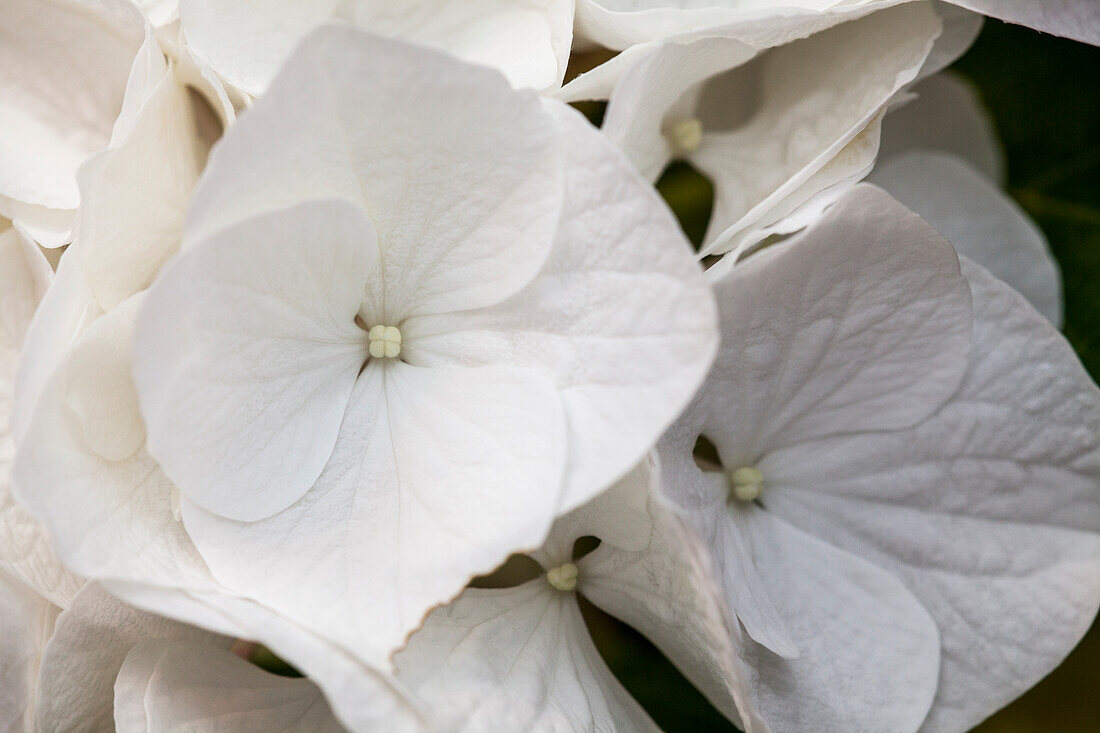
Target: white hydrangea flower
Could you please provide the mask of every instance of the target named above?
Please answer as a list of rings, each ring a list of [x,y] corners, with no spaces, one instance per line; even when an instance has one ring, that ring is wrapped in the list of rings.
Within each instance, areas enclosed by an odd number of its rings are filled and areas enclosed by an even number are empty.
[[[344,27],[329,26],[305,41],[268,92],[221,142],[195,195],[180,256],[153,285],[136,330],[134,372],[152,452],[181,492],[183,524],[219,581],[370,660],[389,655],[432,607],[459,592],[471,576],[488,571],[513,551],[540,545],[554,517],[582,504],[629,469],[674,419],[702,380],[715,348],[712,298],[673,219],[652,190],[577,113],[512,89],[497,72]]]
[[[767,32],[769,25],[780,23],[784,17],[798,12],[824,15],[847,12],[853,8],[880,9],[912,0],[729,0],[577,0],[576,18],[578,35],[613,49],[624,49],[637,44],[668,37],[675,34],[719,26],[737,24],[759,33]],[[1100,43],[1100,7],[1092,0],[946,0],[961,8],[1047,32],[1094,44]]]
[[[1100,600],[1100,394],[1062,337],[1018,295],[969,260],[962,264],[939,234],[876,188],[861,184],[830,209],[816,226],[733,267],[725,261],[711,270],[721,314],[724,343],[706,387],[659,446],[666,489],[708,540],[731,608],[748,633],[740,653],[753,672],[749,698],[772,729],[964,730],[1025,691],[1060,662],[1089,626]],[[692,456],[699,435],[714,443],[722,466],[701,466]]]
[[[179,494],[143,446],[144,429],[130,376],[130,339],[141,295],[94,321],[77,339],[47,382],[17,456],[15,481],[20,498],[52,531],[56,549],[67,564],[85,576],[99,579],[111,592],[140,607],[236,637],[257,640],[278,651],[326,691],[339,718],[352,729],[371,729],[384,723],[390,731],[422,731],[425,725],[420,714],[385,674],[215,581],[173,511],[173,498]],[[63,256],[62,270],[77,260]]]
[[[899,91],[918,76],[941,30],[941,22],[928,4],[908,4],[835,26],[759,54],[733,34],[714,33],[658,45],[628,69],[612,92],[602,130],[653,181],[674,158],[688,160],[713,181],[716,201],[700,254],[738,253],[773,234],[794,231],[815,219],[826,205],[870,171],[877,151],[880,117]]]
[[[610,672],[591,639],[578,604],[578,594],[645,634],[732,718],[753,731],[762,729],[751,713],[743,721],[738,709],[745,686],[734,663],[730,624],[702,544],[664,504],[657,491],[658,468],[648,459],[610,490],[557,521],[545,546],[531,554],[542,570],[538,576],[514,587],[468,588],[456,601],[433,611],[395,659],[399,680],[417,694],[444,731],[544,730],[657,731],[656,725]],[[574,544],[583,537],[600,539],[598,547],[578,559],[574,557]]]
[[[266,0],[262,4],[243,0],[184,0],[180,3],[181,29],[191,51],[232,87],[252,97],[263,93],[290,52],[312,29],[338,18],[370,32],[442,49],[466,61],[485,64],[501,70],[515,86],[551,90],[562,83],[571,46],[574,0],[403,0],[397,4],[389,0]]]
[[[1003,192],[1005,163],[992,124],[970,84],[945,73],[929,78],[914,88],[919,98],[886,116],[883,126],[883,149],[868,181],[883,188],[939,231],[961,255],[973,260],[1024,295],[1040,313],[1058,328],[1062,323],[1062,294],[1060,269],[1050,251],[1044,234],[1013,199]]]

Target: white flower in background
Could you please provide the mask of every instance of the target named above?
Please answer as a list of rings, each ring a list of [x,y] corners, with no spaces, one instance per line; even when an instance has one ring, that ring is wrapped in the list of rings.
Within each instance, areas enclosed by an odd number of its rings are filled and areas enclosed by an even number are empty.
[[[955,253],[929,226],[874,187],[859,186],[847,194],[814,227],[731,268],[726,260],[711,270],[721,313],[723,344],[708,383],[659,447],[667,491],[709,542],[731,608],[752,638],[740,651],[750,671],[752,703],[772,729],[964,730],[1026,690],[1059,663],[1087,629],[1100,601],[1100,395],[1063,339],[1024,300],[981,268],[964,260],[962,274]],[[714,443],[721,466],[695,462],[692,453],[700,435]]]
[[[447,606],[434,610],[395,659],[399,680],[419,696],[444,731],[543,730],[657,731],[656,725],[613,676],[594,645],[578,605],[578,594],[645,634],[734,720],[741,721],[736,698],[746,688],[734,663],[731,629],[703,548],[692,532],[666,507],[656,491],[658,469],[648,459],[614,487],[556,522],[544,547],[530,554],[540,567],[538,575],[515,587],[472,587]],[[573,552],[580,538],[599,539],[599,547],[577,559]],[[760,730],[757,719],[748,717],[748,731]]]
[[[141,84],[142,67],[133,63],[144,43],[149,43],[141,13],[126,0],[6,0],[0,7],[0,129],[5,130],[0,142],[0,215],[14,220],[44,246],[57,246],[68,242],[74,212],[80,201],[76,172],[87,159],[126,133],[129,118],[147,90]],[[128,90],[133,68],[133,89]]]
[[[229,720],[233,730],[342,731],[316,685],[305,679],[288,679],[266,672],[231,653],[230,639],[127,607],[94,584],[87,584],[61,609],[6,573],[0,564],[0,688],[0,726],[5,731],[115,730],[124,733],[176,730],[185,724],[192,731],[221,731]]]
[[[34,312],[52,278],[49,265],[37,246],[19,233],[8,221],[0,219],[0,568],[56,605],[65,605],[79,587],[81,582],[61,567],[50,550],[47,535],[39,524],[12,497],[10,485],[15,442],[10,423],[15,371],[19,353]]]
[[[221,733],[225,731],[285,731],[289,733],[339,733],[346,730],[336,719],[317,686],[307,679],[281,677],[265,671],[230,652],[211,644],[159,640],[141,643],[129,652],[116,678],[114,701],[114,716],[117,733],[153,733],[182,730],[198,733]]]
[[[217,147],[192,203],[181,256],[160,276],[143,308],[134,345],[134,372],[152,453],[181,492],[183,525],[219,581],[369,660],[389,655],[432,607],[459,592],[471,576],[491,570],[511,552],[540,545],[554,517],[585,502],[628,470],[676,417],[704,376],[715,347],[712,298],[668,209],[607,142],[572,110],[513,90],[497,72],[456,61],[436,52],[334,26],[320,30],[300,47],[273,86]]]
[[[114,730],[115,692],[120,669],[132,650],[142,642],[182,642],[207,645],[227,656],[231,640],[127,607],[93,584],[84,585],[63,611],[0,569],[0,672],[0,721],[6,731]]]
[[[894,107],[884,119],[878,162],[917,150],[925,150],[950,154],[962,160],[1002,188],[1007,180],[1005,154],[990,114],[973,85],[962,76],[950,70],[927,78],[911,88],[908,100]]]
[[[659,45],[628,69],[611,94],[602,130],[653,181],[674,158],[688,160],[714,183],[714,209],[700,254],[733,253],[731,257],[772,234],[792,232],[815,219],[823,207],[870,171],[877,151],[880,117],[900,89],[916,78],[940,32],[942,23],[928,4],[909,4],[844,23],[759,54],[732,35],[707,35]]]
[[[182,0],[180,4],[181,28],[188,48],[233,88],[252,96],[263,93],[290,52],[310,31],[327,22],[340,18],[370,32],[442,49],[470,62],[486,64],[500,70],[515,86],[549,90],[561,86],[571,45],[574,0],[404,0],[395,3],[390,0],[265,0],[262,4],[245,0]]]
[[[683,33],[724,25],[737,24],[757,32],[766,32],[768,27],[795,13],[833,14],[847,12],[854,8],[880,9],[912,0],[756,0],[749,2],[742,0],[576,0],[577,31],[581,37],[613,49],[624,49],[634,45]],[[1092,0],[946,0],[956,6],[1010,22],[1029,26],[1041,31],[1095,44],[1100,43],[1100,6]]]
[[[919,98],[888,114],[883,123],[883,148],[868,181],[881,187],[936,228],[959,253],[981,265],[1023,294],[1041,314],[1059,328],[1062,322],[1061,271],[1050,252],[1044,234],[1003,190],[1005,162],[990,121],[973,88],[965,81],[945,73],[927,79],[913,89]]]

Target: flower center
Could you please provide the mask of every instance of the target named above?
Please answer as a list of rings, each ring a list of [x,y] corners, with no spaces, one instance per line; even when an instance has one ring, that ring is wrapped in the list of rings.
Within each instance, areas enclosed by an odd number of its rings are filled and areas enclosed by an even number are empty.
[[[551,569],[547,573],[547,580],[552,587],[560,591],[567,592],[573,591],[577,586],[578,570],[575,564],[567,562],[559,566]]]
[[[700,147],[703,136],[703,127],[701,121],[696,118],[683,118],[668,123],[664,126],[663,133],[675,155],[683,156],[694,152]]]
[[[730,494],[736,500],[742,502],[750,502],[755,500],[761,495],[763,488],[763,473],[755,467],[745,466],[736,469],[729,474]]]
[[[400,355],[401,351],[402,336],[400,331],[397,327],[378,324],[372,327],[368,333],[370,355],[375,358],[395,358]]]

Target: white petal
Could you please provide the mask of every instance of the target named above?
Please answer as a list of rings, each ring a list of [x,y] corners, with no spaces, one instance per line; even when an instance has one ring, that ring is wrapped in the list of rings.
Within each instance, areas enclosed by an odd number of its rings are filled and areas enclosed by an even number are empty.
[[[387,364],[371,361],[356,387],[332,457],[314,487],[296,504],[266,520],[245,525],[220,518],[184,501],[184,523],[217,578],[368,660],[380,663],[420,622],[429,608],[454,596],[472,576],[489,571],[514,551],[537,546],[544,538],[558,504],[564,445],[559,401],[551,386],[536,374],[512,368],[426,369],[399,362]]]
[[[0,478],[0,573],[6,572],[54,604],[63,607],[69,604],[82,582],[65,568],[54,554],[50,546],[49,536],[44,527],[30,515],[24,507],[14,501],[6,478]],[[10,468],[10,462],[4,469]]]
[[[106,370],[125,367],[126,335],[132,327],[132,308],[122,307],[99,319],[74,347],[74,361],[103,372],[82,374],[77,403],[90,407],[81,420],[70,406],[67,378],[71,363],[66,361],[46,382],[16,456],[12,477],[14,495],[50,530],[53,544],[60,558],[75,572],[88,577],[162,583],[178,587],[212,588],[213,580],[180,524],[172,517],[171,500],[174,488],[143,447],[117,462],[95,452],[84,436],[97,436],[103,445],[114,446],[113,431],[118,429],[128,434],[141,423],[139,414],[114,411],[135,404],[134,395],[126,396],[124,380]],[[111,395],[97,395],[94,386],[100,382],[111,385]],[[103,357],[88,363],[88,356]],[[91,342],[105,338],[103,346]]]
[[[199,643],[153,641],[140,644],[129,652],[115,681],[114,718],[118,733],[143,733],[187,730],[196,733],[223,731],[230,727],[235,731],[286,731],[290,733],[335,733],[343,731],[318,688],[308,680],[282,677],[267,672],[224,649]]]
[[[351,730],[383,730],[395,733],[426,733],[430,728],[422,711],[412,702],[411,697],[389,674],[369,666],[349,655],[347,651],[308,632],[266,607],[222,592],[182,592],[129,584],[110,583],[111,591],[120,592],[131,602],[159,613],[167,613],[235,637],[251,639],[265,644],[322,688],[336,715]]]
[[[1070,38],[1095,45],[1100,44],[1100,5],[1082,0],[949,0],[957,5],[1010,22],[1028,26],[1040,31]]]
[[[370,219],[357,207],[342,201],[314,201],[238,224],[215,235],[170,265],[152,288],[138,322],[134,350],[134,375],[149,433],[149,449],[186,496],[211,511],[240,520],[257,520],[284,509],[308,491],[330,457],[351,390],[367,355],[367,334],[355,323],[368,273],[378,265],[376,236]]]
[[[985,18],[981,15],[950,4],[946,2],[935,2],[935,9],[943,24],[943,31],[935,43],[918,76],[919,81],[941,71],[956,61],[973,45],[982,30]]]
[[[51,274],[48,262],[39,249],[7,221],[0,219],[0,359],[0,385],[9,385],[14,371],[14,358],[21,348],[32,317],[50,282]],[[10,399],[10,387],[0,387],[0,395]],[[7,409],[0,413],[0,419],[6,419]],[[1,403],[5,408],[8,403]]]
[[[50,273],[49,266],[38,247],[12,228],[2,229],[6,224],[0,220],[0,570],[5,571],[57,605],[66,606],[79,586],[79,581],[63,568],[50,549],[47,532],[11,497],[10,476],[15,449],[15,442],[9,419],[12,407],[12,396],[16,357],[36,307],[49,281]]]
[[[0,143],[0,214],[16,217],[30,226],[61,226],[80,201],[75,178],[78,167],[88,156],[106,147],[121,107],[131,66],[143,38],[141,14],[124,0],[93,2],[57,0],[9,0],[0,16],[0,129],[6,130]]]
[[[38,400],[51,376],[63,361],[78,338],[94,320],[103,314],[91,291],[77,257],[62,257],[55,275],[28,328],[16,371],[11,416],[11,428],[17,443],[25,433]]]
[[[80,426],[84,440],[92,451],[109,461],[118,462],[129,458],[145,445],[145,427],[138,409],[138,402],[131,375],[131,348],[134,321],[143,301],[139,295],[121,305],[115,312],[93,322],[70,353],[63,370],[63,376],[66,404]]]
[[[657,731],[656,726],[610,672],[591,640],[574,595],[554,590],[542,577],[517,587],[502,589],[468,589],[451,605],[435,610],[396,658],[399,679],[420,696],[445,731],[588,730],[613,731]]]
[[[655,479],[655,456],[647,456],[640,464],[613,486],[602,492],[580,507],[556,519],[542,547],[528,554],[546,568],[553,567],[571,561],[576,540],[582,537],[590,536],[625,552],[640,552],[647,547],[652,523],[649,490],[649,486]]]
[[[951,395],[965,372],[970,335],[969,292],[952,249],[933,229],[878,189],[861,184],[830,209],[819,223],[787,242],[768,248],[738,265],[716,282],[724,342],[707,385],[684,420],[715,442],[725,466],[752,465],[762,452],[832,433],[902,428],[922,420]]]
[[[774,600],[801,653],[797,659],[783,659],[746,638],[742,651],[751,687],[751,702],[770,729],[839,731],[860,730],[915,730],[926,715],[936,690],[939,661],[939,640],[935,625],[923,607],[898,579],[871,563],[821,541],[752,505],[730,510],[741,512],[734,531],[744,532],[751,551],[751,563]],[[720,543],[713,548],[718,564],[733,549]],[[727,595],[731,608],[739,614],[739,598]]]
[[[747,703],[748,687],[745,675],[735,662],[733,629],[728,616],[725,599],[713,573],[708,552],[701,540],[662,502],[655,482],[659,474],[655,466],[642,466],[610,490],[555,523],[554,533],[575,538],[589,534],[600,539],[600,546],[578,561],[578,591],[599,608],[629,624],[650,639],[706,696],[724,714],[744,729],[762,730],[762,723]]]
[[[577,0],[577,31],[580,36],[615,50],[626,49],[633,45],[695,31],[708,32],[716,28],[733,29],[747,42],[757,47],[780,44],[868,11],[858,8],[845,8],[826,13],[820,11],[836,4],[836,0],[785,0],[779,8],[757,7],[746,8],[741,0],[714,0],[699,2],[691,0]]]
[[[573,3],[566,0],[406,0],[400,4],[379,0],[269,0],[258,6],[243,0],[184,0],[181,11],[183,31],[192,50],[231,84],[252,95],[263,93],[292,49],[313,29],[333,18],[343,18],[372,33],[434,47],[468,61],[498,68],[516,87],[551,88],[562,83],[572,35]]]
[[[497,72],[464,64],[439,53],[330,25],[313,33],[296,51],[270,89],[217,147],[195,195],[185,232],[184,247],[196,245],[220,228],[264,212],[319,198],[344,198],[361,204],[374,223],[383,252],[383,267],[372,279],[367,303],[378,318],[398,321],[418,313],[436,313],[491,305],[513,294],[533,278],[549,253],[560,206],[560,165],[554,127],[534,93],[516,93]]]
[[[872,122],[899,89],[914,79],[941,30],[941,22],[927,5],[911,3],[838,26],[778,49],[732,72],[760,96],[751,109],[740,108],[747,96],[731,95],[720,101],[721,117],[738,121],[732,129],[721,125],[713,135],[705,135],[701,147],[689,159],[714,181],[716,201],[702,253],[717,254],[752,243],[736,241],[738,233],[775,222],[782,213],[783,199],[820,171]],[[865,153],[864,168],[870,170],[874,148]],[[706,110],[706,89],[699,105]],[[834,181],[818,181],[822,189]]]
[[[685,239],[650,186],[628,169],[621,157],[573,111],[557,108],[567,157],[566,199],[552,254],[537,279],[510,299],[494,307],[451,315],[409,319],[405,328],[409,361],[432,366],[489,364],[504,361],[546,372],[561,392],[569,428],[569,455],[562,512],[584,503],[633,467],[690,399],[708,367],[715,348],[711,296],[700,286],[701,276]]]
[[[621,149],[647,179],[656,181],[674,154],[664,136],[664,125],[680,110],[686,117],[695,117],[699,91],[691,88],[707,81],[711,77],[747,63],[757,55],[757,50],[736,38],[717,36],[686,42],[672,42],[655,46],[627,72],[611,92],[601,131]]]
[[[34,704],[39,669],[43,647],[53,627],[54,620],[60,609],[0,569],[0,681],[0,729],[14,733],[34,730]]]
[[[881,162],[913,150],[934,150],[952,154],[965,161],[999,185],[1004,185],[1006,181],[1004,153],[991,117],[973,84],[957,74],[945,72],[924,80],[912,89],[918,98],[889,113],[884,120],[879,158]]]
[[[776,453],[773,471],[784,490],[776,491],[767,506],[799,526],[878,563],[904,580],[938,622],[944,651],[939,690],[926,730],[966,730],[1016,697],[1055,667],[1088,628],[1100,603],[1100,444],[1100,395],[1068,345],[1020,296],[973,264],[963,263],[975,297],[974,359],[959,392],[928,420],[908,431],[829,439],[799,447],[799,454]]]
[[[178,4],[179,0],[135,0],[136,4],[143,9],[152,24],[158,27],[166,26],[178,19]]]
[[[171,70],[166,68],[144,99],[131,128],[123,138],[85,163],[78,174],[82,204],[74,229],[74,249],[97,301],[107,311],[134,293],[147,287],[164,262],[178,249],[185,209],[207,153],[196,127],[196,113],[187,91]]]
[[[453,54],[464,60],[498,68],[515,87],[529,87],[540,90],[554,88],[562,83],[571,44],[574,2],[570,0],[406,0],[396,4],[389,0],[350,0],[344,4],[344,13],[360,27],[373,33],[427,45]]]
[[[869,180],[882,187],[937,229],[959,253],[976,261],[1023,294],[1033,306],[1058,328],[1062,321],[1062,294],[1060,270],[1049,249],[1044,235],[1020,207],[991,181],[961,160],[950,155],[931,152],[914,152],[879,164]]]
[[[343,0],[270,0],[257,4],[241,0],[181,0],[179,10],[182,30],[188,46],[195,55],[211,67],[228,83],[251,95],[257,95],[265,90],[279,67],[297,44],[314,28],[330,19]]]
[[[214,644],[229,648],[230,640],[211,633],[130,608],[109,595],[96,585],[90,583],[78,593],[71,607],[58,616],[53,633],[45,649],[40,671],[35,721],[41,730],[113,730],[113,692],[115,680],[127,654],[137,643],[153,639],[176,640]]]

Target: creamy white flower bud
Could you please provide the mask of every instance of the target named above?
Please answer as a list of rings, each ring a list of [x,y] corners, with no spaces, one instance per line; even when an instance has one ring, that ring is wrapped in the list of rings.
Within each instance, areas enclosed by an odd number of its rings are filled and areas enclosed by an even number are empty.
[[[671,121],[664,126],[663,133],[675,155],[682,156],[695,152],[701,146],[703,135],[703,127],[701,121],[696,118],[684,118]]]
[[[578,576],[578,569],[574,563],[567,562],[551,569],[547,573],[547,579],[550,585],[559,591],[568,592],[572,591],[576,588]]]
[[[378,324],[372,327],[368,334],[370,355],[375,358],[395,358],[399,356],[401,351],[402,336],[400,331],[397,327]]]
[[[730,494],[737,500],[743,502],[752,502],[761,495],[763,488],[763,475],[759,468],[748,466],[738,468],[730,473]]]

